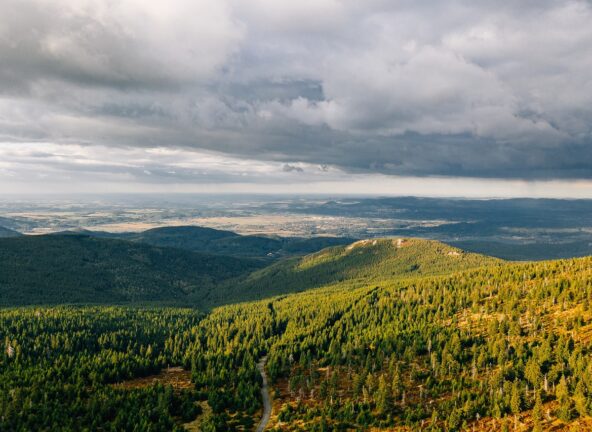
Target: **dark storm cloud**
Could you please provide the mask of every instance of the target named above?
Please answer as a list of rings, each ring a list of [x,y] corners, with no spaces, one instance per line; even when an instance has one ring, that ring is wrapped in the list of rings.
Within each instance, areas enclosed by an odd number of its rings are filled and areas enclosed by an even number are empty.
[[[309,175],[298,163],[336,167],[355,173],[368,172],[416,176],[434,175],[537,179],[592,178],[592,31],[592,7],[589,2],[381,1],[303,0],[295,3],[270,0],[212,0],[163,2],[88,0],[6,0],[0,6],[0,142],[13,143],[39,141],[61,144],[142,148],[163,147],[214,151],[242,158],[272,162],[279,172]],[[117,168],[136,177],[202,181],[204,176],[194,169],[176,171],[157,164],[151,167]],[[81,168],[59,161],[63,170],[71,170],[74,177]],[[215,179],[225,177],[221,168]],[[51,154],[44,159],[55,165]]]
[[[301,167],[289,164],[285,164],[282,166],[282,170],[285,172],[304,172],[304,169]]]

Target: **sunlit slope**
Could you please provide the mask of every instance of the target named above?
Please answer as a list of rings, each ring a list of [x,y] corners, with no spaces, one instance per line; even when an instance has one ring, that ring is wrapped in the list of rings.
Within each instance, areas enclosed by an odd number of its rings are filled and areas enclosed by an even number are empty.
[[[242,282],[235,282],[210,294],[208,301],[215,303],[222,303],[225,297],[245,300],[300,291],[338,283],[346,283],[350,285],[366,285],[387,280],[421,276],[446,274],[467,269],[504,263],[499,259],[473,253],[469,253],[436,241],[417,239],[375,239],[359,241],[346,246],[331,247],[310,255],[283,260],[253,273]]]
[[[499,431],[516,424],[523,430],[532,430],[533,423],[538,422],[541,430],[589,430],[592,426],[592,375],[590,343],[592,335],[592,257],[575,259],[527,263],[502,263],[441,275],[392,280],[358,288],[343,283],[255,302],[216,308],[202,324],[210,331],[212,343],[201,349],[209,354],[217,349],[220,356],[240,356],[239,349],[251,349],[255,358],[264,350],[274,398],[274,415],[269,427],[287,431],[316,430],[448,430]]]

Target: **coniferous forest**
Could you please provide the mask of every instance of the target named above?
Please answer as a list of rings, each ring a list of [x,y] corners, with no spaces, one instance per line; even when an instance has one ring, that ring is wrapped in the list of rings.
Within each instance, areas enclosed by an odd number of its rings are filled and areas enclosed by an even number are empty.
[[[254,430],[262,414],[262,378],[257,364],[263,362],[270,384],[272,414],[266,430],[290,431],[405,430],[455,431],[460,430],[561,430],[570,427],[582,430],[592,425],[592,367],[590,345],[592,334],[592,258],[513,263],[466,253],[436,242],[417,240],[380,240],[324,250],[302,258],[282,260],[254,273],[234,288],[241,293],[259,280],[261,287],[275,287],[259,300],[236,303],[232,298],[232,288],[222,285],[229,304],[209,308],[120,305],[81,305],[8,307],[0,310],[0,335],[3,346],[0,362],[0,430],[201,430],[205,431]],[[182,380],[166,380],[174,371],[182,371]]]

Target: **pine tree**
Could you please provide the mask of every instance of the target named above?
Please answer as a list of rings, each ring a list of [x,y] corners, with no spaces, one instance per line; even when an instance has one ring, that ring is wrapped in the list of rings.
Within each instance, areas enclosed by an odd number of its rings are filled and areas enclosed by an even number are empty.
[[[519,414],[522,410],[522,401],[519,384],[518,380],[515,380],[512,385],[510,401],[510,409],[513,414]]]
[[[568,423],[573,417],[574,412],[573,406],[573,402],[569,394],[569,391],[566,379],[563,374],[559,383],[556,388],[556,398],[559,403],[559,406],[557,414],[558,418]]]
[[[392,403],[391,392],[385,376],[386,375],[382,374],[379,379],[377,391],[375,399],[376,401],[376,406],[379,412],[383,415],[387,414],[392,408]]]
[[[588,415],[588,402],[584,391],[584,387],[581,381],[576,385],[576,389],[574,393],[573,400],[575,408],[580,417],[584,417]]]
[[[537,390],[535,397],[535,401],[534,406],[532,411],[533,423],[533,432],[543,432],[542,426],[542,422],[543,410],[541,398],[539,393]]]

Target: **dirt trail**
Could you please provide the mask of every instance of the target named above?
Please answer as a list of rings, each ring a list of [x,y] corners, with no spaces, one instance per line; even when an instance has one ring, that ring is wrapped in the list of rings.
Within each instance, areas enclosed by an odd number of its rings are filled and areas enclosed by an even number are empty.
[[[262,357],[258,363],[257,367],[262,377],[263,383],[261,391],[262,395],[263,403],[263,412],[261,420],[255,432],[263,432],[265,429],[270,419],[271,415],[272,408],[271,403],[271,398],[269,392],[267,374],[266,376],[265,367],[267,357]]]

